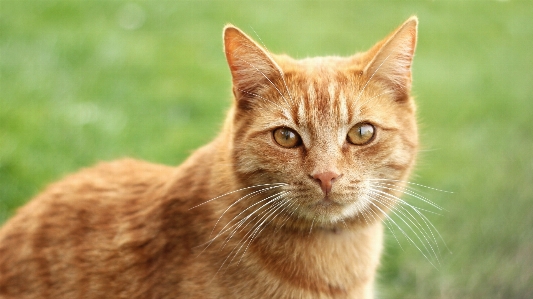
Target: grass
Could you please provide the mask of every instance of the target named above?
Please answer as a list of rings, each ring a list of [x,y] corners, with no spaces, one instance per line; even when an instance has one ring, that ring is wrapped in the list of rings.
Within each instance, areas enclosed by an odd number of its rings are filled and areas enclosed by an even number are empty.
[[[332,54],[346,55],[368,48],[413,13],[420,17],[420,33],[414,68],[414,90],[418,103],[424,149],[413,182],[455,192],[451,194],[428,190],[425,194],[447,210],[441,216],[428,214],[452,252],[447,252],[441,242],[440,264],[434,267],[402,236],[398,237],[401,247],[389,233],[381,270],[379,292],[383,298],[533,298],[533,127],[531,123],[533,107],[533,4],[526,1],[383,2],[329,1],[243,1],[219,2],[197,1],[34,1],[0,0],[0,222],[5,221],[16,209],[49,183],[68,173],[97,162],[127,156],[173,165],[180,163],[190,152],[215,136],[231,100],[230,79],[221,48],[221,28],[230,21],[255,36],[254,30],[273,52],[285,52],[297,57]]]

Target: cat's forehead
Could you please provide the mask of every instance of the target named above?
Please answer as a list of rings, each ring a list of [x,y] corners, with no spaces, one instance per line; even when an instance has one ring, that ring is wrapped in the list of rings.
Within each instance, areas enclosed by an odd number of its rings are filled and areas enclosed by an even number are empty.
[[[291,108],[298,110],[298,115],[300,119],[304,119],[303,115],[313,115],[316,121],[321,118],[325,121],[330,120],[337,122],[345,123],[350,122],[354,115],[353,114],[361,111],[364,102],[359,99],[367,98],[373,93],[374,89],[370,87],[366,88],[364,80],[360,75],[359,71],[342,67],[346,65],[346,58],[334,57],[320,57],[316,58],[308,58],[297,62],[305,67],[300,66],[295,70],[291,70],[285,73],[284,76],[287,82],[287,93],[296,100],[288,103]]]
[[[342,70],[358,68],[363,68],[362,64],[361,53],[356,54],[348,57],[336,56],[321,56],[298,59],[293,58],[287,55],[273,55],[273,57],[280,67],[286,71],[291,72],[314,73],[323,71],[332,72]]]
[[[376,115],[373,114],[374,109],[364,109],[373,105],[367,101],[371,96],[372,89],[362,90],[356,77],[343,75],[335,72],[323,73],[319,76],[298,76],[298,78],[287,76],[289,81],[286,89],[280,87],[281,94],[276,91],[273,95],[278,100],[272,102],[271,111],[280,117],[276,118],[266,117],[265,127],[286,126],[296,130],[303,137],[304,144],[308,145],[316,141],[333,140],[338,139],[338,144],[343,144],[347,132],[353,125],[362,121],[374,120]]]
[[[332,98],[332,94],[347,93],[354,92],[361,84],[360,80],[361,68],[354,57],[340,57],[336,56],[314,57],[297,60],[285,56],[280,59],[279,64],[282,70],[284,78],[293,90],[298,93],[303,93],[308,92],[311,97],[316,97],[321,99],[325,97]]]

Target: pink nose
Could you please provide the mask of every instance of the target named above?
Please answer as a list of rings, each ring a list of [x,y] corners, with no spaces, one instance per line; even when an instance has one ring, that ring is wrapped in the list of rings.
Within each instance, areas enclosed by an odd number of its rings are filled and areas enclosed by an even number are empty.
[[[341,175],[331,171],[326,171],[328,172],[324,172],[310,176],[319,183],[324,194],[327,195],[331,192],[333,182]]]

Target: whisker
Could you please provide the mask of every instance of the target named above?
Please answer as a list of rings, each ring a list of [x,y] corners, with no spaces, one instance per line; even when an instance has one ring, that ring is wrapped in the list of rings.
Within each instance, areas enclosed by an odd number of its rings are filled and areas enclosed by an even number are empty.
[[[266,192],[272,189],[280,187],[281,186],[272,186],[274,187],[269,187],[254,191],[240,198],[230,205],[221,215],[217,220],[209,236],[210,238],[216,227],[222,218],[226,213],[226,212],[238,203],[244,199],[250,197],[252,197],[258,194]]]
[[[236,223],[240,223],[237,227],[233,229],[230,235],[226,239],[223,247],[222,248],[226,247],[225,246],[233,236],[246,221],[257,212],[267,205],[282,198],[285,194],[289,194],[291,192],[284,191],[268,197],[267,198],[256,203],[244,210],[231,220],[228,224],[230,223],[240,215],[244,213],[247,210],[259,203],[275,196],[274,198],[268,201],[253,212],[238,222]],[[255,215],[255,216],[251,221],[255,220],[259,215]],[[247,225],[243,227],[240,231],[242,231],[249,223]]]
[[[372,201],[368,202],[375,207],[396,226],[405,237],[409,240],[412,245],[416,247],[419,251],[426,259],[431,265],[437,269],[438,269],[431,261],[420,247],[412,239],[390,216],[377,205]],[[416,232],[412,231],[417,235]],[[402,219],[401,216],[400,219]],[[408,227],[410,227],[409,224]]]
[[[242,211],[227,223],[217,234],[217,235],[205,243],[198,246],[207,245],[204,249],[200,254],[208,248],[217,238],[230,230],[235,231],[234,227],[237,226],[237,229],[240,225],[241,221],[245,221],[251,217],[256,212],[266,205],[276,200],[281,197],[285,193],[291,193],[286,191],[282,191],[267,197],[251,205]],[[259,204],[265,201],[269,201],[257,209],[252,213],[240,221],[235,223],[229,227],[228,226],[237,218],[248,210]]]
[[[387,228],[392,234],[395,239],[401,250],[405,252],[404,248],[403,247],[399,241],[399,240],[396,235],[396,234],[391,226],[388,222],[390,222],[389,218],[387,216],[383,222],[384,224]]]
[[[442,216],[442,214],[438,213],[422,208],[412,205],[399,197],[393,195],[378,189],[375,189],[371,187],[370,189],[386,196],[391,196],[400,204],[405,205],[411,208],[416,211],[417,211],[418,214],[422,215],[424,215],[419,212],[421,211],[431,213],[433,214]]]
[[[283,183],[275,183],[273,184],[260,184],[247,187],[238,189],[218,196],[190,208],[187,210],[191,210],[200,206],[208,203],[215,200],[241,191],[250,189],[254,188],[270,186],[275,186],[279,187],[284,186],[289,184]]]
[[[233,256],[227,265],[229,266],[232,262],[241,249],[248,241],[253,233],[256,232],[258,225],[259,221],[261,221],[266,215],[268,212],[269,218],[275,210],[273,212],[269,212],[269,210],[271,210],[276,206],[272,206],[274,207],[271,207],[265,211],[263,211],[263,217],[261,217],[258,221],[252,228],[253,229],[244,235],[244,236],[239,243],[239,244],[243,244],[241,246],[237,246],[230,252],[221,265],[217,273],[221,270],[231,256]],[[234,255],[233,253],[237,248],[237,250]],[[259,224],[260,227],[264,221]],[[244,243],[243,241],[246,237],[246,241]],[[280,206],[280,203],[277,203],[278,206]]]
[[[232,256],[234,251],[237,249],[238,245],[239,244],[243,241],[241,240],[230,252],[226,257],[215,274],[214,276],[218,275],[218,274],[226,264],[227,262],[228,267],[233,259],[228,263],[228,259]],[[249,233],[249,232],[245,234],[244,239]]]
[[[369,200],[365,197],[364,196],[361,200],[362,209],[360,207],[361,213],[366,224],[369,225],[370,222],[369,221],[366,216],[367,212],[373,211],[366,205],[364,205],[364,202],[366,202]],[[376,220],[375,217],[374,220]],[[370,216],[372,216],[371,214]]]
[[[397,182],[404,183],[421,187],[429,189],[436,191],[447,193],[451,193],[453,194],[455,192],[443,190],[428,186],[412,182],[408,181],[399,180],[391,179],[366,179],[369,181],[384,181]]]
[[[442,211],[444,209],[425,197],[411,190],[403,190],[399,188],[396,188],[395,185],[390,185],[394,187],[389,187],[382,185],[376,184],[372,184],[371,186],[380,188],[393,191],[396,191],[409,195],[422,201]],[[416,207],[417,209],[422,210],[435,214],[440,215],[440,214],[424,209]],[[402,202],[406,203],[405,201],[401,200]]]
[[[281,224],[274,230],[274,233],[283,228],[283,227],[286,223],[292,216],[299,207],[301,205],[299,204],[295,207],[297,208],[291,209],[293,210],[289,213],[288,209],[295,205],[296,203],[293,201],[288,200],[289,204],[288,205],[283,207],[283,210],[288,212]]]
[[[449,249],[446,243],[435,226],[429,220],[426,216],[421,213],[414,207],[410,205],[408,205],[422,220],[423,224],[426,226],[429,233],[430,234],[428,234],[418,220],[415,221],[421,226],[421,227],[428,237],[431,235],[431,238],[436,247],[438,252],[440,252],[440,248],[439,243],[436,238],[434,232],[438,235],[440,239],[449,251]],[[402,209],[406,212],[410,214],[408,210],[402,204],[397,207]],[[413,219],[416,219],[413,215]]]
[[[379,217],[374,210],[370,209],[366,204],[362,210],[362,214],[364,219],[368,226],[368,222],[366,216],[367,212],[373,219],[375,221],[376,221],[376,217]],[[399,241],[393,229],[389,224],[390,220],[386,216],[383,222],[383,223],[388,229],[392,234],[398,244],[402,250],[403,251],[404,251],[403,247]],[[367,202],[371,201],[367,198],[365,197],[361,200],[365,202]]]
[[[272,211],[269,215],[262,223],[258,225],[253,234],[247,245],[241,256],[240,260],[237,264],[237,266],[240,265],[241,261],[248,249],[251,244],[257,237],[267,226],[270,222],[274,220],[279,214],[275,214],[278,209],[279,211],[279,208],[284,206],[284,202],[280,202],[280,203],[276,209]],[[270,219],[266,224],[264,224],[273,214],[275,218]],[[257,229],[260,228],[258,232]]]
[[[258,221],[253,224],[251,229],[253,233],[254,228],[258,225],[259,221],[260,221],[264,218],[267,213],[271,213],[271,212],[274,208],[279,206],[282,202],[277,202],[279,203],[276,203],[265,210],[261,211],[261,213],[256,215],[255,216],[255,217],[248,222],[245,226],[240,229],[240,231],[242,231],[256,219],[261,216]],[[248,231],[241,240],[238,244],[241,244],[243,239],[250,235],[250,231]],[[235,248],[231,251],[233,252],[235,249]]]
[[[312,221],[308,236],[308,238],[311,234],[313,227],[315,221],[317,216],[315,215]]]
[[[341,219],[341,220],[343,224],[344,228],[348,228],[348,227],[344,219]]]
[[[391,199],[396,199],[396,197],[394,196],[389,197],[374,193],[373,194],[386,201],[377,200],[383,204],[390,208],[392,212],[400,218],[415,234],[424,247],[428,252],[432,252],[438,263],[440,264],[438,257],[428,237],[431,239],[430,234],[433,238],[432,239],[438,249],[438,244],[431,230],[429,234],[416,218],[407,210],[402,206],[397,206],[404,209],[405,213],[402,210],[396,209]],[[422,240],[419,236],[417,232],[404,220],[404,218],[408,220],[421,234],[424,239],[425,239],[426,243]],[[427,248],[426,242],[430,247],[431,251]],[[390,203],[387,201],[391,201]]]
[[[419,211],[423,211],[439,215],[441,214],[414,206],[405,201],[398,197],[391,194],[385,192],[381,190],[371,189],[375,192],[378,192],[384,196],[390,197],[395,199],[399,204],[404,205],[410,207],[413,211],[419,215],[424,223],[428,228],[432,236],[437,247],[439,247],[438,243],[433,234],[433,230],[437,234],[439,238],[443,243],[448,251],[448,252],[452,253],[446,243],[444,239],[438,230],[428,218],[423,214]],[[426,200],[422,200],[428,203],[437,208],[444,210],[444,209],[435,204],[428,199],[422,196]],[[391,190],[402,191],[397,189],[392,188]],[[415,197],[413,194],[405,193]],[[381,188],[383,186],[377,186]]]

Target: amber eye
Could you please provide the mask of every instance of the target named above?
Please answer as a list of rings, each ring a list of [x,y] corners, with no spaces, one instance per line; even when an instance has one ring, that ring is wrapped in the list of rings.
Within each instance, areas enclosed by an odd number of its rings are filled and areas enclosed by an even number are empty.
[[[355,145],[364,145],[370,142],[373,138],[375,134],[375,128],[371,124],[365,123],[359,123],[350,129],[347,136],[347,140],[351,143]]]
[[[293,130],[285,127],[281,127],[274,130],[273,133],[274,140],[281,146],[286,148],[290,148],[295,147],[301,144],[301,139],[299,135]]]

